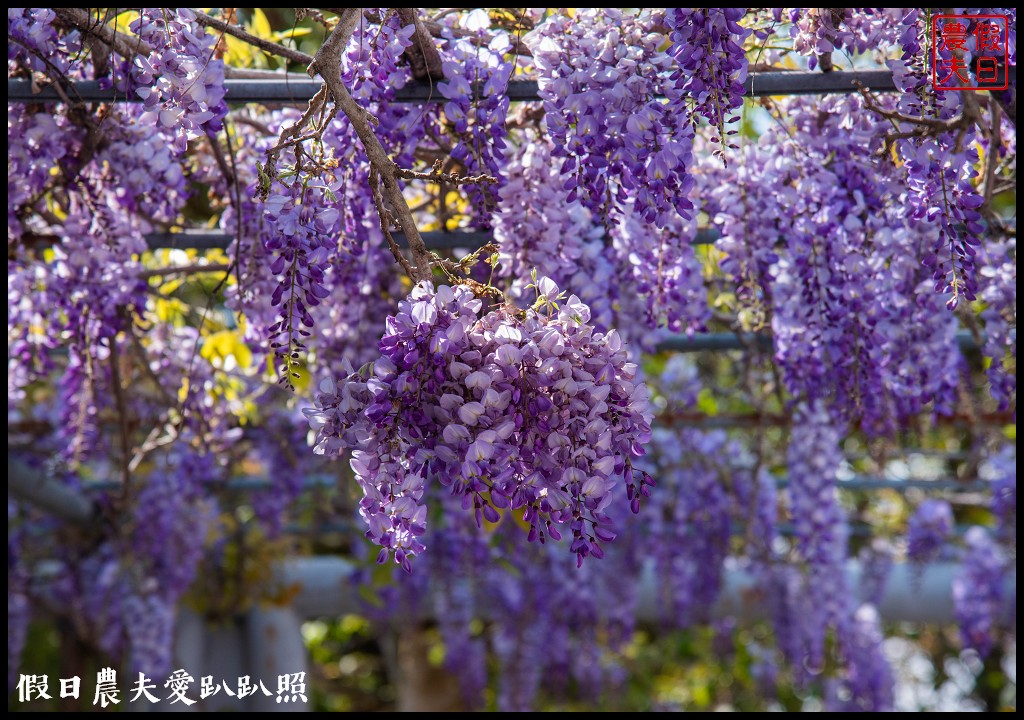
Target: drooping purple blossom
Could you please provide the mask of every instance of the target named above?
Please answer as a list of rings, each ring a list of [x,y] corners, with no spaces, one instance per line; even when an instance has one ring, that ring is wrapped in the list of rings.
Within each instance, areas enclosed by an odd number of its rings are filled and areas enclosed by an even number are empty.
[[[862,547],[858,554],[861,570],[858,586],[860,600],[865,603],[879,607],[885,597],[888,581],[894,566],[895,547],[892,542],[883,538],[874,538],[871,542]]]
[[[737,159],[736,182],[726,182],[719,172],[708,173],[706,181],[715,222],[723,232],[717,244],[728,256],[721,266],[738,285],[738,294],[772,324],[776,358],[788,391],[794,396],[820,399],[840,421],[855,421],[870,434],[888,433],[900,419],[923,411],[930,402],[935,413],[950,413],[955,404],[961,361],[955,341],[956,319],[936,312],[937,302],[920,259],[928,252],[928,232],[907,216],[905,205],[893,201],[903,189],[904,178],[873,156],[882,142],[882,130],[864,114],[862,101],[854,97],[809,103],[798,98],[787,101],[796,141],[773,128],[756,146],[748,145]]]
[[[670,109],[687,117],[694,125],[698,115],[704,118],[712,128],[711,142],[719,144],[714,154],[727,162],[726,148],[739,149],[726,139],[737,130],[726,130],[726,125],[737,122],[740,117],[731,115],[739,110],[743,102],[743,82],[747,76],[747,61],[742,42],[750,35],[750,30],[737,24],[746,12],[744,8],[667,8],[665,18],[672,46],[669,51],[679,66],[673,74],[674,92],[668,94]]]
[[[446,79],[436,88],[447,100],[444,106],[445,120],[452,125],[452,130],[457,141],[450,156],[464,166],[463,175],[487,174],[500,180],[504,177],[502,170],[506,157],[506,118],[510,104],[506,90],[515,66],[509,54],[512,42],[508,34],[503,31],[489,33],[490,20],[485,9],[476,9],[465,17],[464,28],[476,36],[457,37],[447,30],[442,67]],[[467,189],[477,225],[487,226],[497,199],[494,185],[470,185]],[[490,40],[483,44],[487,34]]]
[[[834,712],[885,712],[894,710],[895,694],[895,684],[892,670],[883,650],[883,637],[880,618],[877,609],[872,605],[866,604],[859,607],[848,620],[841,625],[838,634],[839,647],[845,661],[839,677],[825,682],[825,708]]]
[[[1015,237],[999,242],[987,242],[983,250],[983,263],[980,271],[981,281],[980,299],[986,304],[981,316],[985,323],[985,339],[983,350],[986,357],[991,358],[991,363],[986,372],[989,379],[991,394],[997,401],[1001,410],[1015,408],[1016,390],[1016,347],[1015,336],[1016,314],[1016,276]]]
[[[954,612],[963,645],[976,651],[983,657],[989,655],[995,644],[998,630],[1003,623],[1005,595],[1003,584],[1006,576],[1006,558],[987,530],[976,526],[969,529],[965,538],[966,550],[962,565],[953,581]]]
[[[1001,541],[1015,547],[1016,539],[1016,452],[1015,447],[1005,447],[991,457],[981,471],[982,477],[990,481],[991,487],[991,509],[996,519],[997,538]]]
[[[127,73],[127,90],[134,91],[143,101],[143,107],[156,116],[158,127],[175,130],[173,145],[176,152],[184,153],[188,140],[205,135],[213,136],[220,130],[227,112],[224,85],[224,61],[215,56],[216,38],[195,20],[195,13],[188,8],[170,9],[144,9],[138,18],[130,24],[129,28],[154,50],[152,56],[136,55]]]
[[[692,158],[693,129],[687,116],[674,111],[658,99],[675,88],[666,75],[674,61],[658,47],[662,36],[653,31],[657,17],[646,11],[635,14],[615,9],[581,9],[574,17],[552,16],[525,38],[532,46],[539,75],[539,94],[544,103],[548,133],[554,143],[568,202],[578,198],[603,221],[621,214],[630,195],[635,198],[634,211],[648,223],[662,227],[676,214],[693,217],[693,204],[690,198],[693,182],[688,171]]]
[[[923,564],[937,558],[953,531],[953,515],[951,505],[946,501],[930,498],[920,504],[908,521],[907,540],[908,546],[907,550],[908,558],[915,563]]]
[[[27,639],[29,623],[32,615],[31,606],[27,595],[28,575],[23,562],[23,532],[14,522],[18,512],[17,505],[9,498],[8,505],[8,687],[9,693],[14,687],[22,653]]]
[[[797,640],[800,655],[789,657],[799,672],[819,672],[824,668],[826,635],[830,627],[835,628],[848,619],[852,611],[844,567],[846,557],[848,532],[846,516],[837,496],[836,475],[842,460],[839,444],[841,432],[821,405],[798,407],[787,452],[789,480],[788,494],[797,555],[804,566],[799,590],[802,611],[797,614],[802,641]]]
[[[635,380],[636,371],[615,331],[597,334],[589,324],[589,309],[573,296],[560,303],[557,286],[545,277],[537,281],[538,302],[522,316],[506,307],[481,315],[482,304],[467,286],[435,288],[422,282],[387,321],[379,360],[339,382],[323,380],[315,408],[306,411],[317,434],[315,452],[331,456],[352,449],[351,465],[365,495],[360,505],[370,538],[382,546],[381,560],[392,553],[402,566],[424,549],[420,538],[425,530],[426,508],[422,501],[428,475],[434,476],[482,520],[495,521],[501,508],[523,509],[531,540],[560,539],[563,529],[572,533],[571,549],[581,561],[590,554],[602,554],[601,544],[615,537],[605,513],[618,484],[625,482],[629,502],[638,510],[641,496],[649,493],[650,477],[631,467],[650,434],[646,387]]]

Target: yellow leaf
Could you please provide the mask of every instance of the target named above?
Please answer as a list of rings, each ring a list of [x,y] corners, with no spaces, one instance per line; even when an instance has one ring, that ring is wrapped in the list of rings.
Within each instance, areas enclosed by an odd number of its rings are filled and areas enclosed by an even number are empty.
[[[269,20],[261,8],[255,8],[253,14],[252,27],[254,34],[262,38],[271,39],[273,32]]]
[[[132,10],[128,10],[120,13],[111,20],[108,25],[119,33],[130,33],[129,26],[133,21],[139,18],[139,12]]]
[[[223,330],[209,334],[204,338],[200,353],[201,357],[207,360],[216,368],[224,368],[226,359],[232,358],[239,367],[244,369],[250,366],[252,362],[252,353],[245,343],[239,331],[235,330]]]
[[[189,394],[189,390],[190,384],[188,376],[182,379],[182,385],[179,387],[178,396],[179,403],[184,403],[187,398]]]
[[[252,365],[252,352],[245,343],[240,340],[238,340],[235,345],[233,351],[238,366],[243,369],[246,369]]]
[[[162,322],[172,323],[176,325],[183,321],[186,313],[186,308],[182,302],[174,298],[156,298],[154,305],[154,313],[158,319]]]
[[[311,375],[305,365],[292,366],[292,370],[300,376],[298,377],[292,377],[291,379],[296,391],[301,394],[309,389],[311,382]]]
[[[226,44],[225,61],[227,65],[234,67],[242,67],[251,66],[255,57],[252,46],[234,37],[225,35],[223,39]]]
[[[279,41],[301,37],[308,35],[312,33],[312,29],[307,27],[297,27],[275,33],[275,37]]]

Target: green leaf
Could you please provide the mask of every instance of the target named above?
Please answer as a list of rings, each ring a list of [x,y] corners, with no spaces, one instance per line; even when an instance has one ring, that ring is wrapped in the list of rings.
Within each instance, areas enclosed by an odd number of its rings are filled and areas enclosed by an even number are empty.
[[[697,408],[704,414],[710,416],[714,416],[718,414],[718,405],[713,393],[709,388],[702,388],[698,394],[697,401]]]

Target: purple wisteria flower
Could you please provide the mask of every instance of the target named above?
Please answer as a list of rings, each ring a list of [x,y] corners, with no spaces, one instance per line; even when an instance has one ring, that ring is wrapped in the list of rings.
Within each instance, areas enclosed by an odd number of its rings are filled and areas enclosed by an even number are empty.
[[[965,539],[967,547],[962,565],[953,583],[954,612],[963,645],[976,651],[983,657],[990,653],[996,641],[996,632],[1003,623],[1005,595],[1004,586],[1007,570],[1007,563],[1005,555],[986,529],[976,526],[969,529]]]
[[[572,533],[571,548],[580,562],[589,555],[603,556],[602,544],[615,536],[607,510],[617,484],[626,483],[627,499],[636,511],[654,481],[631,466],[651,434],[647,392],[615,331],[597,333],[589,324],[589,309],[573,295],[556,307],[557,286],[541,278],[537,284],[543,294],[526,314],[504,307],[482,315],[482,303],[467,286],[450,287],[421,282],[387,322],[379,359],[338,382],[323,380],[315,408],[305,411],[317,433],[315,452],[332,456],[351,449],[351,464],[365,496],[359,505],[371,539],[382,546],[380,562],[393,553],[397,562],[408,568],[410,558],[422,551],[427,509],[423,502],[425,486],[434,479],[463,500],[479,521],[496,521],[503,509],[522,510],[531,540],[560,539],[564,530]]]
[[[727,137],[736,134],[736,130],[726,130],[726,125],[737,122],[740,117],[732,115],[743,105],[743,83],[746,78],[748,64],[742,43],[752,32],[738,24],[746,12],[743,8],[667,8],[665,18],[672,46],[669,51],[679,66],[673,74],[673,92],[668,94],[670,108],[695,124],[698,115],[706,119],[712,129],[711,142],[718,144],[713,153],[725,162]]]
[[[934,559],[939,555],[953,530],[953,509],[947,501],[935,499],[928,499],[920,504],[908,521],[907,539],[908,547],[908,558],[915,563],[925,563]]]
[[[186,8],[162,9],[144,9],[138,18],[130,24],[130,29],[155,51],[151,56],[136,55],[128,72],[130,86],[141,99],[145,108],[156,115],[160,127],[175,131],[173,145],[178,154],[185,151],[188,140],[206,134],[212,136],[220,130],[227,112],[224,85],[224,61],[215,56],[216,39],[199,24],[193,11]]]

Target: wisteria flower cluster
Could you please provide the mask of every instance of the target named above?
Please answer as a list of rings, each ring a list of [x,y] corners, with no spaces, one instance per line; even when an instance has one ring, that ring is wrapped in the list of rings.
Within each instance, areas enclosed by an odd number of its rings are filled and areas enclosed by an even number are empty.
[[[538,280],[538,304],[524,315],[505,306],[482,315],[482,303],[467,286],[449,287],[420,283],[387,324],[378,361],[338,382],[324,380],[314,409],[305,410],[317,432],[316,453],[332,455],[351,449],[351,464],[365,496],[359,510],[369,526],[368,536],[382,546],[380,561],[394,553],[395,561],[409,568],[409,559],[422,551],[427,509],[422,500],[426,484],[436,478],[481,519],[498,520],[501,509],[522,510],[531,540],[559,539],[565,526],[572,535],[571,549],[581,562],[587,555],[603,556],[602,544],[615,536],[606,512],[617,485],[625,483],[629,502],[637,511],[653,480],[631,466],[651,434],[647,392],[615,331],[597,334],[589,324],[589,309],[573,296],[556,309],[560,292],[550,279]]]
[[[936,499],[926,499],[916,510],[908,522],[907,540],[908,544],[907,555],[914,562],[923,563],[934,559],[944,546],[953,530],[953,516],[952,509],[948,502]]]
[[[786,640],[801,648],[793,659],[804,658],[804,669],[822,668],[824,664],[826,635],[830,627],[838,627],[848,620],[852,609],[844,570],[848,530],[845,512],[839,502],[836,486],[836,474],[841,462],[839,443],[840,433],[821,404],[798,408],[787,454],[790,485],[788,491],[797,552],[805,567],[800,593],[806,598],[805,614],[801,617],[799,626],[802,636]]]
[[[953,582],[952,590],[956,619],[964,646],[975,650],[983,657],[988,655],[995,646],[996,631],[1005,622],[1004,607],[1006,568],[1006,557],[1002,550],[985,528],[976,526],[969,529],[965,539],[967,548],[962,567]]]
[[[739,120],[738,116],[729,116],[743,106],[743,82],[746,78],[748,64],[742,44],[751,31],[737,24],[746,12],[742,8],[708,9],[670,8],[665,12],[672,47],[669,51],[680,67],[673,74],[675,92],[669,95],[669,105],[674,111],[703,116],[714,130],[711,141],[720,145],[715,151],[716,156],[726,159],[726,136],[738,132],[734,130],[726,131],[725,125]],[[693,102],[692,111],[687,105]]]
[[[938,228],[929,253],[924,258],[933,274],[935,292],[949,296],[947,307],[954,310],[962,300],[975,301],[978,287],[975,269],[975,258],[982,243],[980,237],[985,227],[978,209],[984,202],[970,181],[975,175],[973,168],[978,159],[973,150],[957,153],[951,151],[945,141],[925,141],[916,147],[906,142],[902,147],[907,169],[913,217]]]
[[[646,348],[653,346],[660,327],[691,333],[703,329],[710,316],[702,268],[691,241],[697,227],[694,220],[687,221],[677,216],[663,228],[652,228],[630,207],[609,232],[578,199],[567,203],[560,195],[561,177],[549,143],[538,137],[508,160],[509,180],[500,190],[502,210],[495,215],[495,238],[499,242],[500,262],[496,275],[512,279],[510,294],[517,299],[529,294],[529,277],[533,269],[580,297],[591,309],[592,322],[598,330],[618,329],[625,341]],[[629,322],[625,318],[643,318],[644,322]]]
[[[770,298],[771,325],[785,384],[794,398],[821,399],[843,421],[855,420],[869,433],[883,433],[900,418],[920,411],[931,401],[936,412],[947,413],[954,403],[959,374],[959,354],[955,346],[956,318],[942,311],[923,263],[934,227],[909,218],[904,205],[893,203],[906,182],[890,166],[871,160],[872,149],[881,146],[881,127],[863,119],[862,102],[855,97],[815,103],[813,109],[801,98],[787,101],[791,120],[805,141],[799,146],[788,141],[788,135],[774,129],[755,146],[747,146],[737,159],[736,182],[723,183],[717,171],[701,178],[717,225],[723,229],[718,245],[728,256],[721,268],[735,278],[742,294],[757,304]],[[795,185],[816,190],[810,194],[797,192]]]
[[[985,323],[985,340],[983,352],[992,361],[987,371],[992,395],[999,404],[1000,410],[1015,407],[1016,389],[1016,345],[1015,336],[1016,314],[1016,278],[1015,237],[1001,242],[990,242],[985,245],[983,256],[983,266],[980,273],[981,292],[980,297],[986,306],[981,315]]]
[[[315,199],[319,191],[294,178],[291,183],[275,183],[275,189],[265,203],[266,240],[265,249],[272,258],[269,271],[279,279],[271,297],[271,305],[279,308],[279,319],[267,329],[271,345],[280,366],[280,381],[290,388],[297,374],[294,369],[300,354],[307,347],[304,340],[310,336],[314,321],[311,310],[330,294],[324,279],[336,244],[336,228],[340,215],[337,209],[320,209]]]
[[[459,140],[452,150],[451,158],[463,164],[467,175],[487,174],[500,180],[505,157],[506,119],[510,104],[506,89],[514,69],[514,64],[507,54],[512,45],[507,33],[498,32],[483,45],[483,37],[490,24],[486,11],[477,9],[465,18],[466,30],[476,33],[477,37],[449,37],[442,69],[446,80],[438,85],[438,90],[447,100],[444,106],[444,118],[453,125],[454,134]],[[469,187],[470,198],[474,206],[493,208],[496,199],[493,186],[474,186]],[[480,215],[486,219],[491,213],[484,211]]]
[[[195,12],[186,8],[174,9],[144,9],[139,18],[131,23],[130,29],[154,50],[153,56],[136,55],[129,71],[129,85],[142,100],[145,108],[158,115],[158,127],[175,130],[173,146],[178,153],[184,153],[188,140],[207,134],[213,135],[220,130],[227,111],[224,87],[224,62],[213,52],[217,40],[195,21]]]
[[[635,211],[648,222],[662,227],[677,213],[688,219],[694,213],[690,193],[693,183],[688,170],[692,162],[693,129],[686,116],[674,111],[659,99],[674,87],[667,78],[673,59],[659,48],[660,36],[654,32],[655,19],[650,13],[628,14],[619,10],[583,9],[572,18],[562,16],[550,18],[528,38],[535,44],[534,57],[540,75],[539,92],[545,108],[548,132],[555,144],[568,201],[578,198],[600,218],[619,216],[631,194],[635,199]]]

